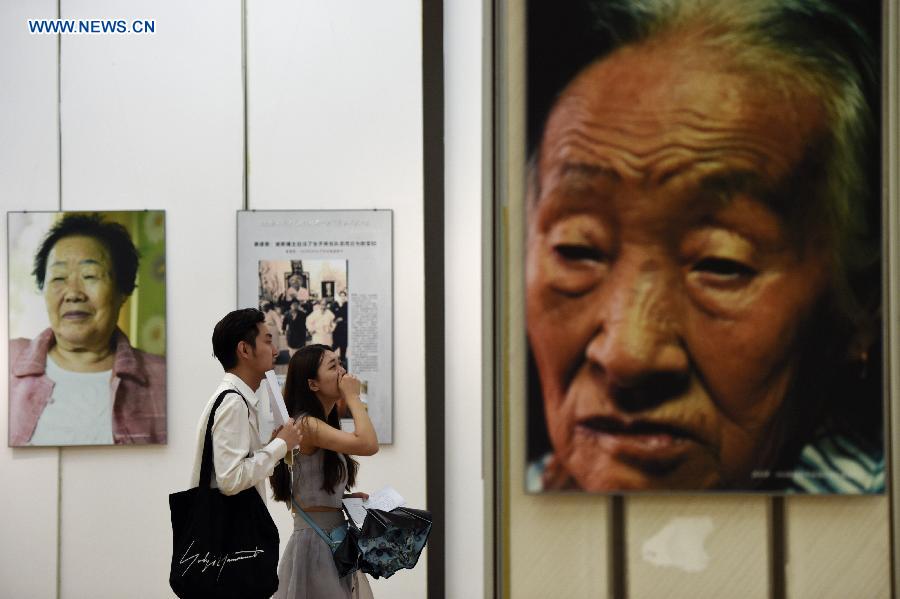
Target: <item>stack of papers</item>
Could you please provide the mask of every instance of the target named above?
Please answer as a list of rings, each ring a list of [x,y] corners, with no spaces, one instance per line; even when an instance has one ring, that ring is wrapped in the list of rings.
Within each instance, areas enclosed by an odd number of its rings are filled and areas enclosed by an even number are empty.
[[[344,499],[343,503],[357,527],[361,528],[365,519],[367,509],[376,509],[384,511],[390,511],[398,507],[405,505],[405,500],[394,488],[387,486],[374,493],[369,496],[368,500],[364,501],[358,498],[352,498]]]

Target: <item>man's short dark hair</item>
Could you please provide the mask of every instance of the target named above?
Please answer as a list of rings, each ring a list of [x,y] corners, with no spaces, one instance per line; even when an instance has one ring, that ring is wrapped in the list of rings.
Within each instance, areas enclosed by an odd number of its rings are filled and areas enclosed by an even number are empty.
[[[43,290],[48,257],[55,244],[65,237],[83,236],[97,240],[108,252],[112,265],[112,274],[117,290],[125,296],[130,296],[135,287],[139,258],[139,253],[135,246],[127,229],[119,223],[107,221],[98,213],[87,214],[75,213],[66,215],[50,229],[39,247],[34,259],[32,273],[37,283],[38,289]]]
[[[236,351],[239,341],[245,341],[255,348],[255,340],[258,334],[258,324],[265,321],[264,313],[255,308],[247,308],[233,311],[229,313],[216,324],[212,336],[213,353],[226,371],[234,368],[238,362]]]

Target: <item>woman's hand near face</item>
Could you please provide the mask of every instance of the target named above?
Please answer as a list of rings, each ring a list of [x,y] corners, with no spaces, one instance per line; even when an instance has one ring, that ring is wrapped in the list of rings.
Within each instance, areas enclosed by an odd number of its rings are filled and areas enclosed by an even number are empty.
[[[324,352],[317,370],[316,385],[309,387],[318,394],[324,387],[330,406],[327,411],[336,410],[337,394],[345,401],[354,422],[354,432],[346,432],[330,426],[327,422],[308,416],[301,419],[305,439],[309,448],[319,447],[347,454],[371,456],[378,452],[378,443],[377,436],[365,406],[360,399],[361,382],[355,376],[344,371],[334,353],[329,350]],[[306,453],[306,446],[301,449]],[[338,390],[335,395],[335,384]]]
[[[358,378],[349,373],[345,373],[340,379],[338,385],[342,396],[345,401],[350,401],[352,397],[358,399],[361,389],[361,384]]]

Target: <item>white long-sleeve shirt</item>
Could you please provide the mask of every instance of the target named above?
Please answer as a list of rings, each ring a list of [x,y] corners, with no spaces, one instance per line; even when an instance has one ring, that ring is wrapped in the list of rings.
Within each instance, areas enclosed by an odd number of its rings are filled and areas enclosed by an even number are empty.
[[[211,408],[219,394],[226,390],[235,390],[246,399],[246,403],[236,394],[228,393],[224,398],[214,417],[212,433],[214,476],[211,486],[219,488],[223,494],[234,495],[254,485],[265,503],[265,480],[272,472],[277,462],[286,455],[287,445],[282,439],[276,438],[264,446],[259,433],[259,401],[254,392],[238,377],[230,373],[226,373],[221,383],[207,403],[198,424],[196,451],[191,483],[192,487],[198,485],[207,423]]]

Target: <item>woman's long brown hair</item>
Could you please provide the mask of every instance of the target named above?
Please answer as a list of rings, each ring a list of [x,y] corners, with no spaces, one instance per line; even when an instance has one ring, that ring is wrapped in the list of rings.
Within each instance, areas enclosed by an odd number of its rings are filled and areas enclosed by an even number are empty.
[[[321,403],[309,387],[308,380],[317,378],[318,369],[325,352],[332,350],[328,346],[317,344],[303,347],[296,352],[290,360],[284,390],[286,408],[290,417],[295,418],[300,414],[323,421],[335,428],[340,429],[340,419],[336,405],[326,417]],[[323,452],[323,481],[322,490],[333,494],[338,481],[346,474],[347,478],[346,490],[350,490],[354,485],[359,464],[350,456],[345,453],[343,462],[338,456],[337,452],[323,448],[318,449]],[[290,503],[290,473],[284,462],[278,462],[270,479],[274,500]]]

